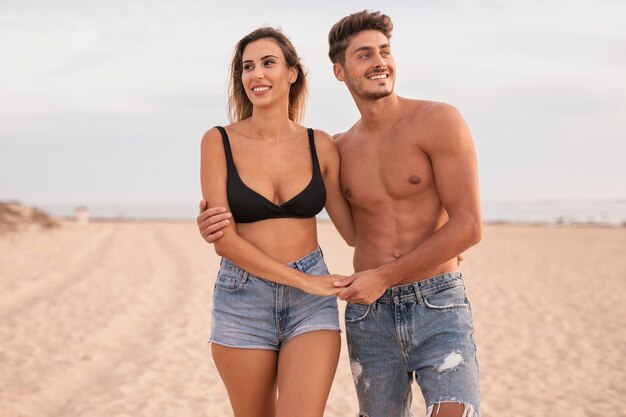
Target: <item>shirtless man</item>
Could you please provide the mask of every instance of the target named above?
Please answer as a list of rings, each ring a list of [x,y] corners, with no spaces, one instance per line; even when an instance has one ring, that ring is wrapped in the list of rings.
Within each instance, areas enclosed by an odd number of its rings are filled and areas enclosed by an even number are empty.
[[[354,256],[355,274],[335,283],[339,287],[347,287],[338,296],[347,302],[345,317],[350,360],[359,400],[360,416],[377,417],[410,416],[411,382],[415,378],[426,400],[428,416],[479,417],[479,387],[475,345],[472,338],[473,321],[456,256],[481,240],[481,226],[476,157],[471,135],[459,112],[447,104],[398,97],[394,91],[396,69],[390,46],[392,26],[390,18],[378,12],[363,11],[346,17],[333,26],[329,34],[330,56],[336,78],[346,84],[362,116],[347,132],[335,136],[341,156],[341,188],[351,207],[357,235]],[[220,237],[218,229],[229,215],[217,208],[204,211],[198,218],[200,232],[210,243]]]

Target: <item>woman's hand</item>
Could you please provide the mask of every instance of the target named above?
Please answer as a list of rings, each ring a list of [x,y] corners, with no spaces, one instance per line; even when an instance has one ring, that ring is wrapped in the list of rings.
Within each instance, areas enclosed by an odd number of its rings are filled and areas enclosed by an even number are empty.
[[[323,296],[329,296],[336,295],[346,288],[333,286],[333,283],[341,280],[345,278],[345,276],[335,274],[330,275],[308,275],[300,289],[311,294]]]

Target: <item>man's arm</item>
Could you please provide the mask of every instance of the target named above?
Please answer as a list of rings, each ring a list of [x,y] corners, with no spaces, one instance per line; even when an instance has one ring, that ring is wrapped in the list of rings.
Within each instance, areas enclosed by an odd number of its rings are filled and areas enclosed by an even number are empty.
[[[336,229],[348,245],[354,247],[356,238],[356,234],[350,206],[341,191],[339,173],[340,175],[340,155],[336,145],[327,133],[316,130],[316,146],[321,165],[323,165],[323,176],[326,192],[326,199],[325,208]]]
[[[374,269],[360,272],[336,283],[339,287],[352,284],[338,295],[341,299],[356,303],[369,304],[376,300],[387,288],[416,275],[417,271],[443,263],[455,257],[480,241],[482,233],[476,155],[470,132],[458,111],[451,106],[439,104],[432,109],[428,125],[429,141],[424,144],[424,150],[431,160],[436,185],[442,205],[448,213],[449,219],[444,225],[409,253],[398,259]]]

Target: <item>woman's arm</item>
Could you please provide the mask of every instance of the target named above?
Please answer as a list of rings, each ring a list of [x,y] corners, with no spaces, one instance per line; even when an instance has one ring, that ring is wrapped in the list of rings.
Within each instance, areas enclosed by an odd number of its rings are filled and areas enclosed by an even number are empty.
[[[356,234],[350,207],[341,190],[339,177],[340,163],[340,155],[336,146],[332,138],[327,133],[317,130],[315,131],[316,147],[321,166],[327,194],[327,199],[325,207],[334,225],[348,245],[354,247],[356,239]]]
[[[262,277],[277,283],[292,286],[307,292],[319,295],[334,295],[339,292],[333,286],[332,282],[338,278],[331,275],[318,279],[313,280],[304,273],[291,268],[272,259],[256,247],[238,235],[233,219],[222,230],[223,236],[214,243],[217,254],[225,257],[252,274]],[[203,136],[201,146],[201,183],[203,196],[210,207],[220,206],[229,209],[226,190],[227,171],[221,135],[217,129],[211,129]]]

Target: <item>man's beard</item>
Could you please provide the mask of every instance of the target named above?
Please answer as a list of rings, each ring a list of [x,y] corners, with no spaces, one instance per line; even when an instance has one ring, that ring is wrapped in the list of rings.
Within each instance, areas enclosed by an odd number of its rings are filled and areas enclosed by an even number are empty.
[[[359,97],[371,101],[377,100],[388,96],[392,94],[393,90],[392,88],[391,90],[382,92],[365,92],[364,94],[360,94]]]
[[[361,80],[354,77],[347,77],[346,82],[350,90],[358,97],[369,101],[373,101],[378,100],[391,95],[393,92],[393,84],[389,91],[368,91],[364,87],[364,83],[360,82]]]

